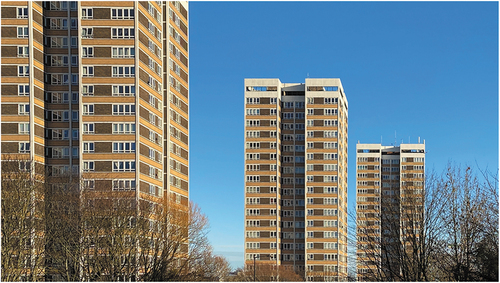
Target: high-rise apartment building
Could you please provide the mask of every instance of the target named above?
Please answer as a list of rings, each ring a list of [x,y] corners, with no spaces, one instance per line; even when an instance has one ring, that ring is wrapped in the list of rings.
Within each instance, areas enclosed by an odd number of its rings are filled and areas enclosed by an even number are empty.
[[[307,78],[304,83],[282,83],[277,79],[245,79],[245,268],[253,268],[254,258],[256,263],[290,267],[309,281],[341,281],[346,279],[347,273],[347,132],[348,104],[340,79],[311,79]]]
[[[127,198],[136,203],[163,203],[167,197],[187,206],[189,194],[188,185],[188,126],[189,90],[188,7],[187,1],[1,1],[2,76],[1,81],[2,113],[2,160],[21,160],[20,169],[47,176],[47,182],[61,176],[82,179],[86,189],[111,198]]]
[[[357,272],[358,280],[365,281],[397,280],[397,275],[400,271],[401,256],[406,253],[410,242],[419,236],[420,218],[423,212],[425,144],[401,144],[397,146],[383,146],[379,144],[358,144],[356,148],[357,152],[357,178],[356,197],[357,211],[356,219],[357,229]]]

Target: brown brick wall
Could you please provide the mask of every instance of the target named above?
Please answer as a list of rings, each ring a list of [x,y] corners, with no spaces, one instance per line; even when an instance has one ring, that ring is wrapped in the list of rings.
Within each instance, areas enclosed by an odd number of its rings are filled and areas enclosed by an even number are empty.
[[[112,94],[112,86],[110,85],[95,85],[94,88],[94,95],[97,96],[111,96]]]
[[[17,115],[18,113],[18,105],[16,104],[3,104],[2,107],[2,115]]]
[[[1,87],[1,91],[2,95],[18,95],[18,86],[16,85],[2,85]]]
[[[33,11],[33,20],[37,23],[43,26],[43,18],[41,14],[35,11]],[[42,42],[44,41],[40,41],[40,43]]]
[[[111,172],[112,170],[112,161],[95,161],[95,171],[100,172]]]
[[[110,58],[111,56],[111,47],[96,47],[98,46],[94,47],[94,56],[97,57],[105,57]]]
[[[1,10],[1,18],[17,18],[17,14],[16,7],[2,7]]]
[[[18,153],[19,146],[17,142],[3,142],[1,143],[2,147],[2,153]]]
[[[34,78],[41,82],[44,82],[44,73],[39,69],[35,67],[33,68],[34,70]]]
[[[5,66],[2,66],[2,76],[17,76],[17,66],[14,66],[9,65]]]
[[[41,89],[35,86],[34,89],[34,97],[40,99],[40,100],[44,100],[44,91]]]
[[[3,46],[1,47],[2,57],[17,57],[17,46]]]
[[[2,27],[1,30],[2,38],[17,38],[17,31],[16,27]],[[5,8],[2,8],[2,16]],[[16,15],[16,13],[13,14]]]
[[[111,17],[111,13],[110,8],[93,8],[93,14],[94,12],[93,18],[96,19],[110,19]]]
[[[112,115],[112,105],[110,104],[95,104],[95,115]]]
[[[2,123],[1,132],[3,134],[18,134],[18,123]]]
[[[95,77],[111,77],[111,66],[96,66],[94,67],[95,71]]]
[[[111,38],[111,28],[107,27],[106,28],[102,28],[94,27],[93,32],[94,34],[94,38]]]
[[[95,152],[98,153],[111,153],[112,151],[112,143],[110,142],[95,142]]]
[[[44,128],[42,126],[35,124],[35,129],[34,134],[39,137],[44,138]]]
[[[44,109],[35,105],[34,108],[34,116],[41,118],[39,119],[44,119]]]
[[[95,123],[95,134],[111,134],[112,132],[112,123]]]

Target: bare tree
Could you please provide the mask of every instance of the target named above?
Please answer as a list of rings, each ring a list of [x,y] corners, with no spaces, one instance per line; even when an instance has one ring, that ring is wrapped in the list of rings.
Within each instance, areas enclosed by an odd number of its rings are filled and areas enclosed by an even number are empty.
[[[423,194],[417,193],[403,186],[398,197],[381,197],[381,208],[378,217],[380,221],[380,231],[364,228],[365,220],[358,218],[356,231],[351,231],[351,243],[356,242],[359,254],[363,259],[358,262],[358,276],[361,270],[365,281],[478,281],[498,279],[498,189],[495,182],[486,181],[482,185],[468,167],[463,173],[459,168],[450,165],[446,172],[440,176],[433,173],[427,174]]]
[[[255,273],[253,265],[248,265],[246,269],[238,269],[236,272],[236,277],[230,278],[232,282],[233,281],[246,282],[257,281],[261,282],[278,281],[284,282],[289,281],[297,282],[304,281],[304,278],[295,272],[292,266],[277,265],[269,263],[262,263],[256,262],[255,267]]]
[[[23,280],[36,281],[41,280],[44,273],[44,246],[45,242],[44,223],[44,211],[43,207],[44,197],[43,193],[44,189],[44,183],[43,176],[35,175],[32,171],[32,162],[29,160],[7,160],[2,162],[1,219],[2,221],[1,229],[2,241],[2,281],[19,281]]]

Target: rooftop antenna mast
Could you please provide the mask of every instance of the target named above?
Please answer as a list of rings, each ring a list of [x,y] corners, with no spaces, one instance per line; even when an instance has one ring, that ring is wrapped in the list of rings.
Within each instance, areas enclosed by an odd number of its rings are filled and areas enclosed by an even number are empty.
[[[395,131],[395,139],[394,146],[397,146],[397,140],[396,129]]]

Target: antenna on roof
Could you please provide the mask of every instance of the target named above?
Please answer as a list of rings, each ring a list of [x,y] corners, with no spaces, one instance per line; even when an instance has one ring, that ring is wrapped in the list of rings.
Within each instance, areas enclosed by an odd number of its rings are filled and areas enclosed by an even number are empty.
[[[395,139],[394,146],[397,146],[397,140],[396,129],[395,131]]]
[[[309,78],[309,73],[307,73],[307,78]]]
[[[418,137],[418,142],[420,145],[420,137]]]

